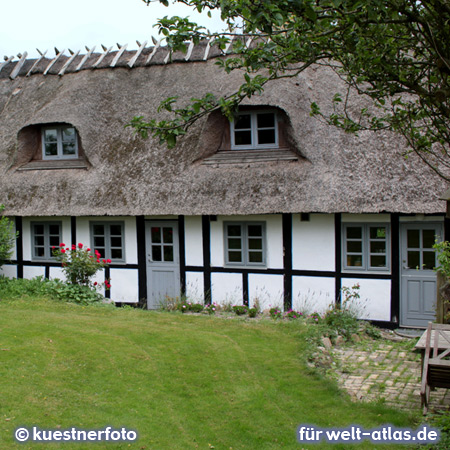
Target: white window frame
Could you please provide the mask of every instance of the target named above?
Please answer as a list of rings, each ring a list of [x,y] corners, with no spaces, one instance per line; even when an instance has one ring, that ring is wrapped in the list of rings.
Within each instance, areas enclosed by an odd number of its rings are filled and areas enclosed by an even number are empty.
[[[125,227],[124,222],[110,221],[91,221],[90,224],[90,236],[91,246],[92,252],[99,248],[104,248],[105,252],[105,256],[100,259],[110,259],[114,263],[126,263],[125,248]],[[112,246],[111,241],[111,226],[120,226],[121,230],[121,237],[122,243],[121,247],[117,247]],[[100,246],[95,246],[95,242],[94,237],[100,235],[94,235],[94,226],[97,225],[104,226],[104,237],[105,243],[104,247]],[[122,252],[122,258],[112,258],[112,249],[117,249],[120,248]]]
[[[77,159],[79,154],[78,143],[78,135],[77,131],[75,127],[71,125],[56,125],[52,126],[50,125],[41,128],[42,150],[42,158],[45,160],[75,159]],[[75,132],[75,154],[71,155],[63,155],[63,130],[67,128],[72,128]],[[46,155],[45,148],[46,141],[45,140],[45,130],[56,130],[57,134],[57,139],[56,143],[57,145],[57,155]]]
[[[355,223],[349,222],[342,225],[342,263],[343,271],[350,272],[390,272],[391,268],[391,261],[390,248],[391,244],[390,231],[390,224],[386,223]],[[386,235],[383,240],[385,243],[385,253],[370,252],[371,242],[376,240],[370,238],[370,229],[373,227],[384,227],[386,230]],[[347,251],[347,242],[353,240],[347,238],[347,228],[357,227],[362,229],[361,239],[354,239],[357,240],[361,240],[361,252],[353,253]],[[386,266],[382,267],[372,266],[370,265],[371,255],[384,255],[386,259]],[[362,254],[362,266],[349,266],[347,263],[347,256],[354,254]]]
[[[254,222],[234,221],[232,222],[224,222],[224,251],[225,265],[235,267],[266,267],[267,252],[266,237],[266,226],[265,222]],[[248,234],[248,227],[253,225],[261,226],[262,237],[261,235],[262,247],[261,251],[262,255],[262,262],[249,262],[249,252],[253,250],[249,247],[249,241],[252,237]],[[228,248],[228,238],[234,238],[228,235],[228,226],[241,226],[241,235],[240,237],[242,245],[241,251],[243,260],[239,262],[229,261],[229,251],[236,250]]]
[[[30,223],[31,231],[31,250],[32,260],[43,261],[49,261],[54,260],[54,256],[53,256],[50,241],[50,232],[49,228],[51,225],[59,227],[59,242],[54,245],[57,249],[62,240],[62,222],[56,221],[33,221]],[[43,233],[44,241],[44,256],[36,256],[36,247],[43,247],[36,245],[35,237],[43,235],[35,235],[35,228],[36,224],[44,227],[44,235]]]
[[[245,131],[243,130],[235,130],[235,121],[233,120],[230,125],[231,135],[231,149],[234,150],[261,149],[273,149],[279,147],[278,120],[277,114],[275,110],[256,110],[242,111],[238,113],[238,116],[245,115],[250,115],[251,127],[249,130],[251,131],[251,138],[252,144],[240,145],[235,144],[235,131]],[[275,137],[275,142],[267,144],[257,144],[258,136],[258,130],[264,130],[266,129],[274,129]],[[274,118],[274,128],[257,128],[257,118],[258,114],[269,114],[267,113],[273,114]]]

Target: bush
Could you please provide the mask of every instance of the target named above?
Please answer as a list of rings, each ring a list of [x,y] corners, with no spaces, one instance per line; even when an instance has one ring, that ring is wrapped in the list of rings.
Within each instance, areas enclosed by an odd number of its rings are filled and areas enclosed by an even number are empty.
[[[258,313],[258,309],[255,307],[248,309],[248,313],[249,317],[254,318],[256,317]]]
[[[350,339],[351,335],[357,333],[359,326],[359,321],[350,311],[346,310],[338,309],[334,308],[327,311],[323,319],[325,323],[335,335],[342,335],[346,340]]]
[[[321,315],[317,312],[314,312],[307,317],[308,321],[314,323],[318,324],[319,323],[323,320],[322,319]]]
[[[281,319],[282,317],[282,311],[281,309],[277,307],[272,307],[274,308],[270,308],[269,313],[271,318],[274,319]]]
[[[0,277],[0,287],[1,299],[16,299],[33,297],[31,298],[41,298],[49,296],[49,287],[50,281],[41,276],[30,279],[11,279],[1,276]]]
[[[287,319],[298,319],[303,317],[303,314],[300,312],[290,309],[284,313],[284,318]]]
[[[14,232],[14,223],[5,216],[0,216],[0,267],[7,261],[11,258],[13,251],[14,244],[18,234]],[[4,205],[0,205],[0,215],[4,209]]]
[[[430,425],[440,430],[440,439],[438,443],[434,444],[427,445],[424,449],[443,450],[448,450],[450,447],[450,411],[442,411],[438,413],[430,415],[428,420],[429,420]]]
[[[71,302],[84,305],[99,303],[103,303],[105,300],[104,296],[99,293],[95,289],[85,285],[72,284],[63,282],[59,280],[53,280],[48,282],[47,289],[50,295],[51,295],[57,299],[63,301]]]
[[[199,303],[195,303],[189,302],[185,299],[184,299],[179,303],[178,308],[179,310],[184,313],[189,312],[193,312],[198,313],[204,310],[204,305]]]
[[[216,303],[209,303],[211,304],[207,304],[204,308],[204,311],[211,315],[215,314],[217,307]]]
[[[247,306],[243,305],[234,305],[232,309],[233,309],[233,312],[237,315],[243,315],[247,314],[248,310]]]

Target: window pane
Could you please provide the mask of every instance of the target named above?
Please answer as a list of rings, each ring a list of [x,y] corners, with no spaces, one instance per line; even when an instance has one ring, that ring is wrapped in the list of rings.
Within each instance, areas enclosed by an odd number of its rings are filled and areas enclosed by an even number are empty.
[[[240,250],[242,249],[241,240],[242,239],[234,238],[229,238],[228,241],[228,248],[234,250]]]
[[[352,253],[362,253],[362,242],[360,241],[347,241],[347,252]]]
[[[44,244],[44,236],[35,236],[34,240],[35,244],[35,246],[43,246]]]
[[[57,144],[55,143],[46,143],[45,146],[45,155],[48,156],[56,156],[57,154]]]
[[[433,251],[424,251],[423,254],[423,269],[428,270],[433,270],[436,265],[435,256],[435,252]]]
[[[161,246],[155,245],[153,245],[152,248],[152,257],[153,261],[162,261],[162,255]]]
[[[228,258],[229,262],[242,262],[242,253],[239,251],[229,251],[228,254]]]
[[[250,129],[251,127],[251,115],[249,114],[240,114],[236,120],[234,126],[235,129]]]
[[[37,234],[42,235],[44,234],[44,225],[40,224],[36,224],[35,226],[34,224],[34,234],[37,235]]]
[[[386,239],[386,227],[370,227],[370,239]]]
[[[59,225],[54,224],[50,224],[49,227],[49,231],[50,235],[59,235],[59,229],[60,229]]]
[[[102,236],[94,236],[94,247],[104,247],[105,245],[105,238]]]
[[[262,226],[260,225],[249,225],[248,228],[248,235],[253,237],[253,236],[257,237],[261,237],[262,235]]]
[[[55,247],[59,246],[60,242],[59,236],[50,236],[49,241],[50,247],[55,246]]]
[[[174,255],[173,246],[164,246],[164,261],[169,262],[173,262],[174,260]]]
[[[385,253],[386,251],[386,245],[385,241],[371,241],[370,244],[370,252],[373,253]]]
[[[46,143],[52,143],[52,142],[56,143],[57,141],[57,130],[55,129],[48,129],[44,131],[44,139]]]
[[[410,248],[420,248],[420,230],[407,230],[407,247]]]
[[[263,261],[263,256],[262,252],[255,252],[251,251],[253,252],[249,252],[249,262],[252,263],[262,263]]]
[[[271,144],[275,144],[275,130],[258,130],[258,144],[263,145]]]
[[[121,236],[122,234],[122,229],[121,225],[110,225],[110,234],[116,236]]]
[[[76,137],[75,130],[73,127],[62,128],[62,138],[64,142],[74,142],[76,141]]]
[[[423,230],[423,248],[426,248],[431,249],[433,246],[435,242],[435,237],[434,230]]]
[[[229,225],[227,226],[228,236],[236,236],[240,237],[241,235],[241,226],[239,225]]]
[[[362,255],[348,255],[347,258],[347,266],[350,267],[362,267]]]
[[[347,227],[346,230],[347,238],[352,239],[361,239],[362,237],[362,227]]]
[[[94,225],[93,228],[93,234],[96,235],[104,235],[104,226],[102,225]]]
[[[171,227],[164,227],[163,230],[163,242],[166,243],[173,243],[173,231]]]
[[[260,128],[274,128],[275,126],[275,115],[272,113],[260,113],[262,114],[257,114],[257,127]]]
[[[76,147],[75,143],[63,143],[63,154],[66,155],[75,155],[76,153]]]
[[[151,230],[151,239],[152,243],[161,243],[161,228],[159,227],[152,227]]]
[[[45,251],[44,247],[35,247],[35,256],[38,257],[44,257],[45,255]]]
[[[407,254],[407,261],[408,268],[415,269],[415,268],[419,268],[420,270],[420,252],[418,251],[408,251]]]
[[[248,240],[249,249],[252,250],[262,250],[262,239],[253,238]]]
[[[111,249],[111,259],[123,259],[123,256],[122,249]]]
[[[111,237],[111,247],[122,247],[122,238],[120,237]]]
[[[251,135],[251,131],[235,131],[235,144],[236,146],[243,145],[251,145],[252,143]]]
[[[373,267],[386,267],[386,256],[376,255],[371,255],[370,260],[370,266]]]

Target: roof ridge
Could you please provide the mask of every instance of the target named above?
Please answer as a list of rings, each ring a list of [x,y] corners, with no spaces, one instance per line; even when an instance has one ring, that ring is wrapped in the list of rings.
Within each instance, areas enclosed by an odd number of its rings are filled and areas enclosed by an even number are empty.
[[[8,78],[13,79],[23,76],[28,77],[34,74],[53,75],[62,76],[67,73],[71,73],[90,69],[124,67],[130,68],[152,65],[167,64],[173,62],[181,62],[206,61],[230,53],[231,45],[222,50],[213,44],[215,38],[201,40],[197,45],[192,42],[186,42],[187,49],[186,53],[179,51],[172,52],[167,45],[162,45],[162,40],[157,40],[152,37],[153,45],[147,46],[148,41],[142,42],[136,41],[139,49],[133,50],[127,50],[128,44],[121,45],[117,43],[117,50],[112,50],[113,46],[108,47],[101,45],[103,51],[95,53],[96,46],[90,48],[85,46],[86,52],[68,50],[69,55],[65,54],[66,50],[59,51],[55,46],[55,56],[51,58],[46,57],[48,50],[41,52],[38,48],[39,57],[27,59],[28,52],[16,56],[4,57],[4,62],[0,62],[0,78]]]

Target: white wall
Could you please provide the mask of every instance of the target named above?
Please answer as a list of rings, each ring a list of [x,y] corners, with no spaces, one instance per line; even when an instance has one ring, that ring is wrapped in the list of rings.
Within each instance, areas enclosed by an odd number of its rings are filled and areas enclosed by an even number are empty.
[[[49,217],[27,217],[23,218],[23,257],[24,261],[32,261],[32,249],[31,226],[31,222],[36,222],[47,221],[58,222],[62,223],[62,242],[69,246],[71,243],[71,224],[70,217],[58,217],[53,216]]]
[[[335,271],[335,227],[333,214],[310,214],[310,222],[300,222],[300,215],[295,214],[292,218],[292,239],[293,269],[299,270]]]
[[[391,320],[391,280],[381,280],[359,279],[346,278],[342,280],[342,286],[351,287],[357,284],[360,284],[359,294],[360,292],[360,299],[355,302],[355,306],[358,313],[359,318],[364,319],[387,321]]]
[[[202,218],[197,216],[186,216],[185,219],[185,244],[186,266],[203,266],[203,254],[202,231]]]
[[[31,279],[40,276],[44,277],[45,275],[45,267],[41,266],[24,266],[23,271],[23,278],[27,279]]]
[[[308,314],[315,312],[323,313],[328,309],[329,305],[335,303],[335,278],[296,276],[294,275],[292,285],[292,309]]]
[[[211,301],[220,304],[226,304],[230,303],[233,305],[237,304],[241,305],[243,297],[242,274],[236,273],[211,273]]]
[[[111,287],[110,292],[111,298],[114,302],[137,303],[139,302],[139,288],[138,271],[134,269],[124,269],[110,268]]]
[[[390,223],[390,214],[343,214],[341,219],[343,223],[382,223]]]
[[[15,265],[8,265],[6,264],[1,267],[0,268],[0,276],[2,275],[8,278],[17,278],[17,266]]]
[[[283,252],[282,229],[282,215],[253,215],[251,216],[218,216],[217,221],[211,223],[211,262],[212,266],[220,267],[224,267],[224,222],[234,221],[249,222],[253,221],[266,223],[266,260],[267,268],[283,268]]]
[[[186,272],[186,296],[192,301],[196,303],[204,303],[204,278],[203,273],[199,272]]]
[[[125,261],[129,264],[137,264],[138,259],[137,254],[136,220],[134,217],[94,217],[78,217],[76,220],[76,227],[77,243],[83,243],[86,247],[91,247],[90,230],[90,222],[124,222],[125,256]]]
[[[283,282],[283,275],[249,274],[249,306],[253,307],[256,299],[258,300],[260,308],[264,310],[274,307],[283,307],[283,293],[284,289]]]

